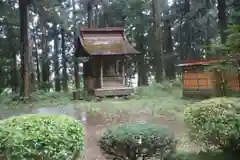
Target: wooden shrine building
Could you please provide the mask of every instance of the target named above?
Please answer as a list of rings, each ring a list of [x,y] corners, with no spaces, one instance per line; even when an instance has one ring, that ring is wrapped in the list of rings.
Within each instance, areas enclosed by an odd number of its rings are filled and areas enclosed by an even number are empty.
[[[87,57],[88,61],[84,63],[83,71],[84,81],[84,86],[85,90],[99,97],[112,96],[117,96],[128,95],[133,92],[133,87],[129,86],[127,81],[126,74],[126,67],[127,57],[138,54],[140,53],[131,46],[125,36],[123,28],[80,28],[80,35],[78,40],[77,51],[76,53],[78,57]]]

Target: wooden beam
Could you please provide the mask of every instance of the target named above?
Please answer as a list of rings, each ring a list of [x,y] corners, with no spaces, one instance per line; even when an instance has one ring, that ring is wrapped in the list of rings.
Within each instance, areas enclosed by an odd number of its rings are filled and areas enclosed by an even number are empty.
[[[119,60],[116,60],[116,65],[115,72],[118,76],[119,74]]]
[[[100,73],[100,88],[104,87],[103,86],[103,60],[101,59]]]
[[[123,59],[122,68],[122,72],[123,84],[125,87],[125,69],[123,68],[125,68],[124,64],[124,60]]]

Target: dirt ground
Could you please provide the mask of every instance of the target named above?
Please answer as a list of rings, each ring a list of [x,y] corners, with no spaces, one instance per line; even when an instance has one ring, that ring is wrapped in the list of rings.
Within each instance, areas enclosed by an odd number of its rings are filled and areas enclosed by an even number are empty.
[[[142,123],[146,122],[156,124],[169,126],[168,127],[178,134],[175,136],[179,137],[183,136],[185,133],[185,127],[183,121],[179,119],[174,118],[174,116],[169,113],[165,112],[166,113],[159,113],[157,117],[155,115],[154,118],[151,114],[143,113],[136,113],[120,112],[122,113],[102,115],[98,113],[88,116],[85,124],[86,134],[86,150],[85,155],[87,159],[88,160],[104,160],[104,158],[100,151],[99,147],[98,147],[97,143],[99,139],[105,130],[109,127],[116,124],[129,123]],[[184,144],[184,142],[179,142],[179,146],[189,147]]]

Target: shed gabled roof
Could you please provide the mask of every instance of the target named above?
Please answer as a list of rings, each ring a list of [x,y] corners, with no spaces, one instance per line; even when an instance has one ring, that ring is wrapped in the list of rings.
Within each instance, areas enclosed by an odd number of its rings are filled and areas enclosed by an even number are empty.
[[[215,63],[220,61],[214,58],[211,59],[207,59],[199,60],[185,60],[184,63],[179,64],[176,66],[180,67],[189,66],[204,65],[209,65],[211,63]]]
[[[112,28],[108,27],[110,28],[81,28],[80,31],[80,42],[83,47],[88,54],[93,55],[113,55],[132,54],[136,54],[140,53],[130,45],[126,38],[124,34],[124,29],[122,28],[115,28],[117,27]]]

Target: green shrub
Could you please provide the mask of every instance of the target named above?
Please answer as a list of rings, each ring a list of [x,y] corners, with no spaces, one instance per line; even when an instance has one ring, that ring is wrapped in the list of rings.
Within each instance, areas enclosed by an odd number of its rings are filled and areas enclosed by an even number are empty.
[[[145,98],[154,98],[152,97],[158,98],[162,96],[166,96],[166,93],[171,94],[174,92],[178,91],[181,87],[182,86],[182,82],[181,79],[178,78],[178,79],[164,81],[160,83],[157,83],[153,81],[149,86],[137,87],[135,95],[135,97],[140,99]]]
[[[172,155],[170,159],[167,160],[196,160],[196,158],[197,154],[193,152],[187,151],[189,150],[181,149],[177,149],[175,153]]]
[[[177,77],[176,79],[172,80],[171,81],[173,87],[181,88],[183,85],[183,78],[181,77]]]
[[[221,152],[214,152],[210,151],[206,152],[201,151],[199,152],[192,152],[188,150],[184,149],[177,149],[175,153],[175,154],[171,155],[173,156],[169,158],[171,159],[165,159],[168,160],[236,160],[240,159],[238,157],[234,157],[233,155]]]
[[[175,150],[176,145],[176,141],[173,134],[167,127],[150,124],[131,124],[127,125],[121,125],[115,126],[107,130],[101,138],[99,142],[100,149],[106,158],[122,160],[128,160],[126,159],[137,160],[138,158],[142,158],[142,160],[145,160],[152,157],[158,157],[160,156],[165,158],[170,157]]]
[[[10,160],[19,159],[24,159],[28,160],[32,159],[57,160],[72,160],[74,156],[78,155],[83,149],[84,145],[84,137],[83,128],[79,121],[75,120],[70,117],[63,115],[27,115],[9,118],[0,122],[0,155],[4,156],[5,159],[12,159]]]
[[[177,150],[175,154],[173,155],[171,159],[168,160],[236,160],[240,158],[234,158],[234,156],[220,152],[200,152],[198,153],[190,152],[186,150]]]
[[[140,99],[145,98],[149,98],[158,97],[162,95],[165,95],[166,93],[170,93],[172,92],[172,88],[171,83],[168,82],[158,83],[153,82],[153,83],[148,86],[139,87],[136,89],[136,93],[135,96]]]
[[[238,158],[231,154],[220,152],[214,152],[208,151],[210,152],[201,152],[197,154],[195,159],[192,160],[238,160],[239,158],[238,156]]]
[[[72,93],[70,92],[66,93],[64,92],[60,92],[50,91],[50,92],[42,90],[38,90],[37,92],[33,92],[31,95],[31,100],[36,101],[59,101],[57,102],[62,101],[70,101],[72,97]]]
[[[215,98],[211,99],[198,102],[193,104],[186,108],[185,113],[185,121],[189,131],[190,138],[195,142],[202,145],[208,149],[219,149],[225,152],[231,152],[240,151],[239,144],[240,146],[240,121],[239,116],[240,106],[239,104],[240,100],[236,98]]]

